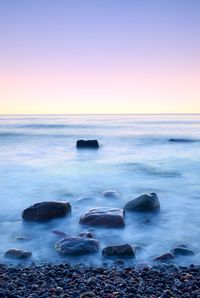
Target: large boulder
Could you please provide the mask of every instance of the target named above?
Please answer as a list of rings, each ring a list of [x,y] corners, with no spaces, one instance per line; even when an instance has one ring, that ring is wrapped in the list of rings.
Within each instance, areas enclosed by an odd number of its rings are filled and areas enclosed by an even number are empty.
[[[20,249],[16,249],[12,248],[14,249],[10,249],[3,255],[7,258],[20,259],[27,259],[27,258],[31,257],[32,253],[28,251]]]
[[[160,204],[157,196],[155,193],[151,193],[149,194],[145,194],[133,200],[132,200],[125,204],[124,209],[126,211],[134,211],[143,212],[156,211],[160,209]]]
[[[86,237],[68,237],[70,238],[66,238],[62,239],[56,243],[55,247],[57,251],[58,251],[62,254],[67,255],[79,255],[93,253],[98,252],[100,247],[100,243],[97,240],[88,238]]]
[[[71,212],[71,206],[69,202],[51,201],[49,202],[43,202],[35,204],[25,209],[22,213],[22,217],[24,220],[31,221],[42,221],[51,219],[59,217],[63,217],[67,215],[67,214]]]
[[[119,193],[115,190],[107,190],[102,193],[105,198],[118,199],[120,199],[121,195],[120,197],[120,193]]]
[[[104,208],[99,208],[91,209],[84,215],[81,217],[79,223],[81,224],[93,226],[97,226],[112,227],[117,228],[124,227],[125,223],[124,218],[124,211],[122,210],[124,209],[103,207]]]
[[[135,252],[131,245],[127,244],[123,244],[123,245],[110,246],[106,247],[102,250],[102,255],[106,257],[135,257]]]
[[[95,149],[99,148],[99,144],[97,140],[78,140],[76,144],[76,147],[79,149],[89,148],[90,149]]]

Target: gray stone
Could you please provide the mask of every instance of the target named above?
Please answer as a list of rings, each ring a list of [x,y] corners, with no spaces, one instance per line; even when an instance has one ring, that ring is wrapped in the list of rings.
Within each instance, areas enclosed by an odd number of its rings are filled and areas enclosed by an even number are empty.
[[[22,217],[24,220],[31,221],[42,221],[65,216],[69,213],[71,212],[71,206],[69,202],[54,201],[50,201],[48,202],[41,202],[33,205],[25,209],[22,213]]]
[[[154,261],[166,262],[172,260],[174,257],[175,256],[171,253],[166,253],[164,254],[154,258]]]
[[[97,240],[88,238],[86,237],[68,237],[70,238],[66,238],[62,239],[56,243],[55,247],[57,251],[58,251],[62,254],[67,255],[79,255],[93,253],[99,252],[100,244]]]
[[[31,252],[20,249],[10,249],[3,255],[7,258],[20,259],[25,259],[31,257],[32,253]]]
[[[158,211],[160,208],[160,204],[157,196],[155,193],[151,193],[149,194],[145,194],[133,200],[132,200],[125,204],[124,209],[126,211],[134,211],[141,212]]]
[[[173,248],[170,252],[176,256],[180,255],[181,256],[190,256],[195,255],[195,252],[190,249],[187,249],[189,248],[182,246],[177,247]]]
[[[106,257],[110,257],[114,256],[117,257],[135,257],[135,252],[131,245],[127,244],[122,244],[124,245],[116,245],[105,247],[102,251],[102,255]]]
[[[103,207],[104,208],[99,208],[91,209],[84,215],[80,218],[80,224],[88,225],[93,226],[97,226],[112,227],[117,228],[124,227],[125,223],[124,218],[124,211],[121,209],[117,208],[113,208]]]

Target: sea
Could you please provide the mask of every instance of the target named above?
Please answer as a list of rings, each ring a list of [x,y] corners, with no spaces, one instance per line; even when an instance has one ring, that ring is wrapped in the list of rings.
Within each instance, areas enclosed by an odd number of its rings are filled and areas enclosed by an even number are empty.
[[[78,257],[71,257],[61,256],[55,249],[55,243],[61,239],[56,231],[72,236],[77,236],[82,232],[90,231],[100,242],[102,248],[112,245],[129,244],[140,248],[137,252],[136,259],[124,260],[129,264],[142,264],[151,263],[155,257],[167,252],[177,245],[186,245],[195,252],[194,256],[181,256],[174,259],[175,263],[185,265],[193,263],[200,264],[200,115],[193,115],[0,115],[0,263],[17,264],[21,263],[30,264],[69,262],[73,264],[86,264],[91,265],[112,264],[113,260],[102,258],[101,251],[97,254]],[[156,214],[142,213],[127,213],[125,217],[126,225],[123,229],[87,227],[79,224],[80,217],[90,209],[97,207],[111,207],[123,208],[125,203],[143,194],[155,192],[159,199],[161,207],[160,212]],[[35,202],[54,201],[69,201],[72,207],[72,212],[70,216],[41,223],[24,222],[21,217],[21,212]],[[6,259],[3,254],[10,248],[18,248],[32,251],[32,256],[28,261]],[[75,142],[80,139],[97,139],[100,144],[100,148],[96,150],[77,150]],[[116,190],[122,196],[118,199],[106,198],[101,194],[107,190]]]

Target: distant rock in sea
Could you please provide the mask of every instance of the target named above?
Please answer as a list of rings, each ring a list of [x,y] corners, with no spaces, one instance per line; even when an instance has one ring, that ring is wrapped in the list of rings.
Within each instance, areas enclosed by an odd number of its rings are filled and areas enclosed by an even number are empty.
[[[78,140],[76,144],[76,147],[79,149],[87,149],[85,148],[92,149],[96,149],[100,147],[98,141],[96,140]]]
[[[169,142],[182,143],[186,143],[197,142],[197,140],[191,139],[177,138],[171,138],[170,137]]]
[[[160,204],[157,196],[155,193],[151,193],[149,194],[145,194],[137,198],[132,200],[125,204],[124,209],[126,211],[134,211],[143,212],[156,211],[160,209]]]
[[[22,213],[22,217],[24,220],[31,221],[41,221],[48,220],[59,217],[63,217],[70,213],[71,211],[71,206],[69,202],[51,201],[47,202],[41,202],[33,205],[25,209]]]

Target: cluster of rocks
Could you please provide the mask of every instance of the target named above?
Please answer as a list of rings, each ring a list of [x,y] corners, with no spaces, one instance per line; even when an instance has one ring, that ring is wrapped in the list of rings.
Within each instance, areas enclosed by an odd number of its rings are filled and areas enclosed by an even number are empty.
[[[149,194],[145,194],[126,203],[122,209],[118,208],[107,208],[109,207],[95,208],[91,209],[82,216],[79,221],[79,224],[88,226],[112,228],[121,228],[125,227],[125,212],[158,212],[160,209],[160,203],[156,194],[154,193]],[[53,231],[62,237],[55,245],[55,249],[62,255],[73,256],[100,252],[101,248],[100,242],[89,232],[79,234],[79,236],[71,236],[59,231]],[[72,208],[69,202],[54,201],[50,202],[43,202],[35,204],[25,209],[22,213],[22,218],[26,221],[46,221],[55,218],[67,216],[71,213]],[[114,245],[102,248],[102,257],[119,258],[136,258],[136,247],[126,243],[119,243],[118,245]],[[154,258],[154,261],[166,262],[171,260],[180,255],[192,255],[195,253],[184,245],[179,245],[179,246],[172,249],[172,250]],[[5,254],[6,258],[25,259],[31,257],[31,252],[24,250],[11,248]],[[109,190],[102,193],[104,197],[119,199],[120,195],[119,193],[113,190]]]
[[[125,212],[130,211],[144,212],[151,211],[156,211],[160,209],[160,204],[157,195],[154,193],[143,195],[125,204],[124,209],[116,208],[110,208],[106,207],[90,209],[88,212],[81,217],[79,222],[81,225],[112,228],[123,228],[125,225]],[[44,221],[69,215],[71,212],[71,206],[69,202],[54,201],[50,202],[41,202],[33,205],[22,211],[22,218],[26,221]],[[101,247],[100,242],[89,233],[84,233],[78,237],[70,237],[62,233],[62,239],[56,243],[55,247],[58,252],[65,255],[80,255],[88,253],[94,253],[99,251]],[[105,247],[102,251],[102,255],[109,257],[113,256],[122,257],[135,257],[135,248],[128,244],[121,244],[113,246]],[[16,249],[10,249],[5,253],[5,257],[23,259],[30,257],[32,252]],[[104,197],[115,198],[120,198],[120,194],[113,190],[109,190],[102,193]]]
[[[126,267],[122,268],[118,267],[93,267],[78,265],[73,267],[68,264],[55,265],[49,264],[40,266],[20,267],[10,268],[6,266],[0,265],[0,297],[3,298],[46,298],[50,297],[54,298],[58,297],[63,298],[159,298],[168,298],[172,297],[181,298],[200,298],[200,292],[199,285],[200,279],[200,267],[192,265],[189,267],[178,267],[174,265],[158,265],[153,267],[149,266],[144,266],[140,268]]]

